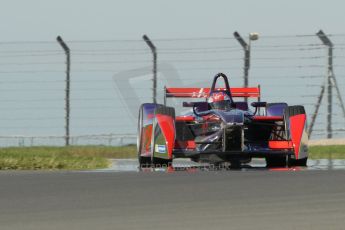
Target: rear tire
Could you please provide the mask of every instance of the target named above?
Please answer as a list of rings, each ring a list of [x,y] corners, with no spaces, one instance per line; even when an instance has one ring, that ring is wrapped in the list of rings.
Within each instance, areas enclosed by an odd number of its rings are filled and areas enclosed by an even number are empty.
[[[266,108],[266,115],[269,116],[283,116],[285,110],[288,106],[287,103],[281,102],[279,103],[267,103]]]
[[[162,105],[157,105],[156,109],[155,110],[155,114],[159,114],[166,115],[173,117],[175,120],[175,109],[172,107],[170,107]]]

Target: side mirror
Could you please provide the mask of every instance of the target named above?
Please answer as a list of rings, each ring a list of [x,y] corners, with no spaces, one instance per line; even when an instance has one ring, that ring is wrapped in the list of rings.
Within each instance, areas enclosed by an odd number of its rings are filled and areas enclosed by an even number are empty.
[[[208,102],[194,102],[193,105],[193,113],[197,116],[202,116],[208,114],[210,112],[209,107],[209,106]]]
[[[193,109],[193,111],[195,115],[199,116],[199,113],[201,113],[205,112],[209,110],[209,106],[208,102],[183,102],[183,107],[192,107]]]
[[[183,104],[183,107],[193,107],[195,103],[196,102],[183,102],[182,106]]]
[[[257,111],[258,113],[258,108],[265,107],[267,106],[267,102],[253,102],[250,104],[254,107],[255,107],[254,115],[256,115]]]
[[[252,106],[256,108],[262,107],[266,107],[267,103],[268,102],[252,102],[251,105]]]
[[[233,105],[234,105],[233,107],[237,109],[244,110],[242,111],[246,111],[248,110],[248,106],[247,102],[241,101],[239,102],[234,102]]]

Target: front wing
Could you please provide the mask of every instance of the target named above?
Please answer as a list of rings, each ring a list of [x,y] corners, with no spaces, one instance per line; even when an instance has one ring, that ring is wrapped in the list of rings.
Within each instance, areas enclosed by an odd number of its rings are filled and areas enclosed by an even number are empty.
[[[293,157],[295,153],[291,150],[266,150],[244,151],[226,151],[224,152],[219,150],[219,151],[215,150],[209,151],[185,150],[177,149],[179,150],[173,150],[173,156],[176,158],[189,158],[201,156],[218,155],[216,156],[231,158],[244,158],[253,157],[262,158],[274,156],[289,156]]]

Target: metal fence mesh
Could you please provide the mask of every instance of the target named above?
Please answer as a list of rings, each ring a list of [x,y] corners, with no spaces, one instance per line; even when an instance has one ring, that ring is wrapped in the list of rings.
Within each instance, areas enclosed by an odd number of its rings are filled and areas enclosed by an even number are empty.
[[[70,122],[71,144],[82,145],[90,144],[117,145],[135,143],[137,109],[142,102],[152,102],[152,53],[143,40],[114,40],[72,41],[66,40],[71,50],[71,113]],[[63,145],[65,125],[65,54],[56,41],[38,41],[36,42],[0,42],[0,104],[2,109],[0,115],[0,146],[43,145]],[[327,49],[316,35],[267,36],[261,35],[259,40],[251,42],[251,63],[249,73],[249,86],[261,85],[263,101],[274,102],[285,101],[290,104],[301,104],[305,106],[309,119],[314,110],[321,87],[325,81],[327,73]],[[231,86],[243,86],[243,73],[244,53],[242,48],[235,39],[230,36],[222,38],[151,39],[157,48],[158,58],[158,75],[157,90],[158,102],[163,103],[163,86],[199,86],[208,87],[213,76],[221,71],[229,76]],[[345,34],[329,35],[334,45],[334,71],[341,93],[345,95],[345,54]],[[332,125],[334,137],[345,137],[345,121],[334,90]],[[326,134],[327,114],[325,95],[316,121],[312,138],[324,138]],[[169,104],[181,107],[181,100],[169,100]]]

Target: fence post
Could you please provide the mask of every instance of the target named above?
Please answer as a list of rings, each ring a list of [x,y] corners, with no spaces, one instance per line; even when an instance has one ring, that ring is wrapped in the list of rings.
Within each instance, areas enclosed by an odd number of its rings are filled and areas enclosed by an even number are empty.
[[[332,138],[332,86],[333,66],[333,44],[327,36],[321,29],[316,35],[320,38],[324,45],[328,47],[328,56],[327,61],[328,59],[327,66],[327,103],[328,101],[327,108],[327,137],[328,139]]]
[[[322,85],[321,88],[320,95],[318,96],[318,100],[316,106],[315,105],[315,110],[312,116],[310,124],[308,128],[308,136],[310,139],[313,129],[313,127],[315,123],[318,112],[321,104],[325,89],[325,85]]]
[[[244,51],[244,83],[244,87],[248,87],[248,76],[250,65],[250,48],[249,46],[240,35],[236,30],[233,35],[240,44],[242,47]]]
[[[70,126],[69,128],[70,120],[70,50],[69,48],[60,36],[58,36],[57,39],[58,43],[60,44],[64,51],[66,55],[66,79],[65,98],[65,144],[67,147],[70,143]]]
[[[236,30],[233,34],[236,39],[240,44],[242,47],[244,51],[244,86],[245,88],[248,87],[249,83],[249,70],[250,66],[251,48],[251,41],[257,40],[259,37],[258,33],[250,33],[249,36],[249,40],[248,45]],[[248,98],[246,96],[245,98],[245,102],[248,102]]]
[[[150,48],[152,52],[153,56],[153,103],[157,103],[157,69],[157,55],[156,48],[152,42],[148,37],[147,35],[143,35],[143,39],[147,44]]]

